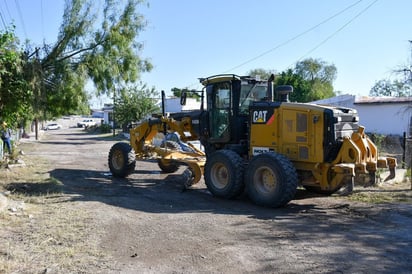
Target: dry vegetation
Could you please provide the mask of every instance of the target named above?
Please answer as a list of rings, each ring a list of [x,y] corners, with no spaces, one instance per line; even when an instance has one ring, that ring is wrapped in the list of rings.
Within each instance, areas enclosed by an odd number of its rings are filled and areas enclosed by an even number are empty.
[[[351,195],[347,197],[349,200],[370,203],[407,203],[412,204],[412,184],[410,181],[410,176],[406,174],[403,178],[389,182],[383,182],[379,183],[376,187],[371,187],[365,188],[361,186],[355,188],[355,190]]]
[[[71,198],[62,193],[62,184],[57,180],[50,177],[47,171],[48,163],[43,159],[30,159],[30,157],[23,157],[25,166],[7,168],[3,165],[0,171],[0,192],[4,192],[8,198],[8,204],[4,211],[0,212],[0,273],[54,273],[69,272],[78,273],[79,269],[85,268],[85,272],[96,271],[105,267],[105,257],[97,247],[97,236],[94,232],[94,225],[87,213],[83,210],[76,208],[76,204],[66,202]]]

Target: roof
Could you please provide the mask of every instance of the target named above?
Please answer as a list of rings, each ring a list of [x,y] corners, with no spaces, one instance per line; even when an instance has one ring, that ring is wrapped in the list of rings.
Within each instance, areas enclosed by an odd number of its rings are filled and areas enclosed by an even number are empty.
[[[205,78],[199,78],[199,80],[201,83],[201,84],[205,86],[210,83],[225,81],[229,81],[235,79],[240,79],[240,76],[233,74],[221,74],[219,75],[215,75]]]
[[[318,100],[312,102],[310,103],[319,104],[327,104],[331,105],[338,104],[342,102],[347,101],[353,102],[355,95],[345,94],[343,95],[339,95],[334,97]]]
[[[375,97],[377,96],[358,96],[347,94],[343,94],[345,95],[341,95],[325,99],[314,101],[310,103],[320,104],[339,105],[345,102],[350,102],[354,104],[384,104],[382,103],[389,104],[387,103],[394,104],[399,104],[412,103],[412,97],[397,97],[381,96]]]
[[[360,97],[356,97],[354,103],[355,104],[373,104],[392,103],[412,103],[412,97],[392,97],[382,96],[376,97],[362,96]]]
[[[255,77],[251,76],[241,76],[233,74],[218,74],[220,75],[215,75],[205,78],[199,78],[200,83],[205,86],[212,83],[227,81],[236,80],[240,80],[251,81],[256,82],[265,83],[269,80],[263,80],[258,76]]]

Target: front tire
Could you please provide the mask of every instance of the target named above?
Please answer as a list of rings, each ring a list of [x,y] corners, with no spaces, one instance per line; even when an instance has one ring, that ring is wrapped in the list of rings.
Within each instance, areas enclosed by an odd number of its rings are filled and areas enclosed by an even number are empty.
[[[243,177],[244,171],[242,158],[235,152],[228,150],[219,150],[219,151],[212,153],[207,159],[205,166],[205,171],[204,175],[205,183],[208,189],[214,196],[230,199],[234,198],[243,192],[244,188]]]
[[[289,159],[283,155],[270,152],[258,155],[251,160],[247,169],[245,177],[247,192],[249,197],[255,204],[264,206],[275,207],[281,207],[287,204],[295,195],[298,184],[298,178],[297,173],[293,165]]]
[[[130,144],[123,142],[115,143],[110,150],[108,160],[109,167],[112,174],[115,177],[125,178],[134,171],[136,163],[136,157],[135,153]]]
[[[161,170],[165,173],[172,173],[176,172],[179,168],[179,165],[175,162],[174,161],[169,159],[159,158],[158,161],[158,165]],[[165,148],[178,151],[180,150],[180,147],[178,143],[176,142],[167,140],[160,145],[161,148]]]

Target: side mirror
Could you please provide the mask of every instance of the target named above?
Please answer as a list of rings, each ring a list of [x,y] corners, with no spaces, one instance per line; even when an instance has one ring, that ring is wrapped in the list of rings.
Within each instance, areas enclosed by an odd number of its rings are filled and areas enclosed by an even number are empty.
[[[182,105],[186,105],[187,92],[185,91],[184,90],[181,94],[180,103]]]

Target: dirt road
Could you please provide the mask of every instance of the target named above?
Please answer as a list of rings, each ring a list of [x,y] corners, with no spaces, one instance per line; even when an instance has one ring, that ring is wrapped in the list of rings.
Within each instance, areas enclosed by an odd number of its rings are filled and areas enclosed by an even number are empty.
[[[358,203],[345,198],[313,196],[303,190],[283,209],[272,209],[255,206],[245,196],[235,200],[222,200],[211,196],[202,182],[183,192],[182,169],[172,175],[162,174],[156,163],[138,162],[135,173],[126,180],[113,179],[108,172],[107,157],[109,149],[115,141],[85,133],[81,128],[46,132],[41,141],[21,144],[26,153],[24,159],[28,166],[36,167],[32,177],[43,176],[43,189],[39,189],[35,180],[17,181],[8,185],[13,200],[25,200],[21,215],[3,213],[0,229],[0,257],[6,265],[0,270],[9,273],[216,273],[412,273],[412,206],[408,204],[389,204],[381,205]],[[58,185],[60,190],[44,189],[45,184]]]

